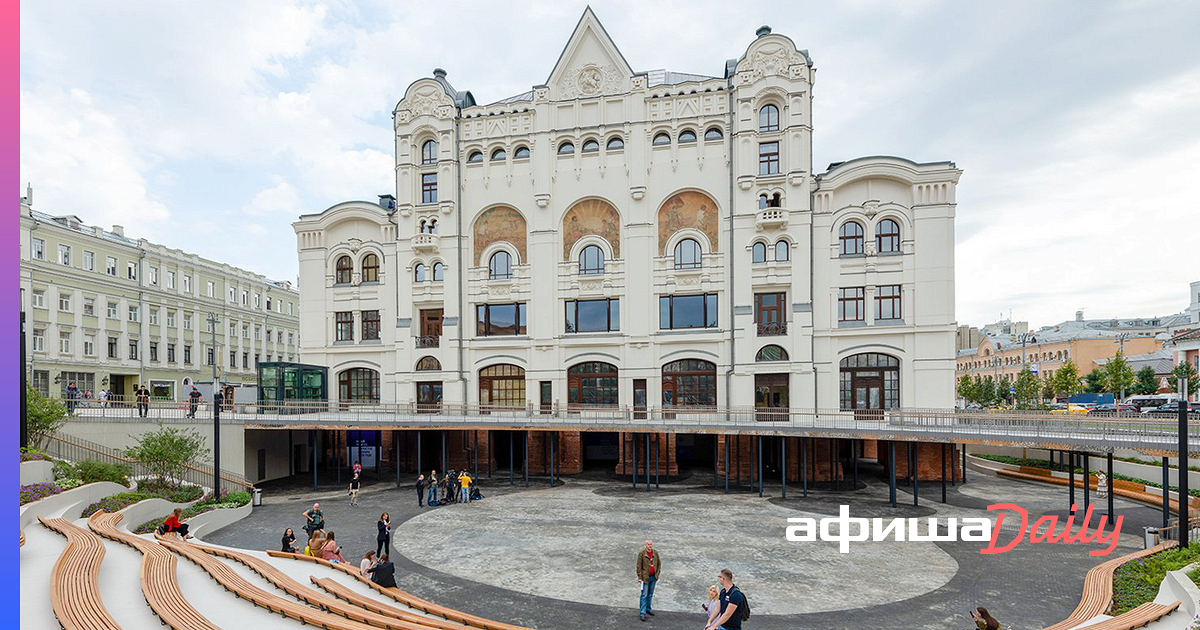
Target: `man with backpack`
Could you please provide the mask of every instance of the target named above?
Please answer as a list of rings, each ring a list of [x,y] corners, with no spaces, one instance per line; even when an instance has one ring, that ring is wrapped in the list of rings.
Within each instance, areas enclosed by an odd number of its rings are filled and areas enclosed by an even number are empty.
[[[720,612],[716,619],[706,626],[705,630],[741,630],[743,621],[749,620],[750,610],[748,602],[744,594],[734,585],[732,572],[728,569],[722,569],[717,577],[722,588],[719,594]]]

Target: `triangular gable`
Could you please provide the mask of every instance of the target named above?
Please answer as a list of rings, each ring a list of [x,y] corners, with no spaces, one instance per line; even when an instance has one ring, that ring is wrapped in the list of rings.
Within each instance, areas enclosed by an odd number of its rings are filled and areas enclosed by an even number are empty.
[[[546,83],[550,91],[551,100],[585,98],[627,91],[633,71],[613,42],[591,9],[587,6],[562,52]]]

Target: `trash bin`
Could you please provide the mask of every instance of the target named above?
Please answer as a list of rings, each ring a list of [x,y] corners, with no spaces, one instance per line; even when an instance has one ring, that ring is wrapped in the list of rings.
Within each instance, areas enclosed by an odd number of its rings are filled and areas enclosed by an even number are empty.
[[[1150,526],[1146,526],[1144,529],[1144,546],[1148,549],[1160,543],[1160,535],[1159,528]]]
[[[255,508],[262,505],[262,490],[259,488],[252,488],[252,504]]]

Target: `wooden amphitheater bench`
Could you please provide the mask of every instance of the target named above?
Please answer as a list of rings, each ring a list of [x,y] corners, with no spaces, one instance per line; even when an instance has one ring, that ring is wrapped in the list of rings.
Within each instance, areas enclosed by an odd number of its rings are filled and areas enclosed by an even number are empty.
[[[1153,547],[1108,560],[1093,567],[1086,574],[1080,603],[1068,618],[1056,624],[1047,627],[1046,630],[1068,630],[1107,611],[1111,605],[1113,593],[1113,576],[1118,567],[1127,562],[1147,556],[1176,546],[1178,541],[1167,541]]]
[[[251,603],[304,623],[328,630],[374,630],[372,626],[357,622],[322,611],[314,609],[297,601],[284,598],[264,590],[246,580],[228,565],[196,548],[194,544],[171,539],[155,534],[156,538],[161,545],[201,567],[224,588],[237,596]]]
[[[49,585],[50,597],[54,613],[64,630],[120,630],[120,627],[104,607],[100,594],[98,577],[105,550],[100,538],[62,518],[45,519],[39,516],[39,521],[48,528],[66,537],[69,543],[60,556],[52,571]]]
[[[404,620],[383,615],[340,600],[299,582],[265,560],[236,551],[200,544],[191,546],[211,555],[226,558],[243,564],[281,590],[310,605],[351,620],[390,630],[429,630],[438,626],[423,624],[424,619],[419,616],[414,620]]]
[[[483,630],[532,630],[529,628],[495,621],[439,605],[420,598],[398,588],[384,587],[359,574],[357,568],[341,563],[332,563],[320,558],[299,554],[268,550],[267,554],[272,557],[312,562],[326,566],[352,576],[375,591],[413,609]]]
[[[1145,603],[1127,612],[1108,620],[1087,626],[1087,630],[1130,630],[1141,627],[1158,620],[1174,611],[1181,605],[1178,601],[1167,605],[1163,605],[1152,602]]]
[[[25,543],[25,536],[23,530],[20,530],[20,545],[22,548]]]
[[[318,578],[314,576],[309,576],[312,583],[339,599],[361,608],[389,617],[421,624],[426,627],[442,630],[461,630],[473,628],[471,626],[438,618],[424,616],[383,603],[373,598],[362,595],[356,591],[330,578]]]
[[[219,630],[218,626],[214,625],[190,605],[182,593],[178,581],[176,556],[165,548],[147,539],[117,528],[117,524],[124,518],[121,513],[110,513],[102,510],[93,514],[88,520],[88,527],[99,536],[133,547],[143,555],[140,571],[141,590],[147,603],[165,625],[175,630]]]

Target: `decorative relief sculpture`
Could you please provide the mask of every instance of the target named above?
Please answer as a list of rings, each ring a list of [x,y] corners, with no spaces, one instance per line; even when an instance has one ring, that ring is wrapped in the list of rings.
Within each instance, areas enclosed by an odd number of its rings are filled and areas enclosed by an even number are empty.
[[[619,91],[621,78],[620,72],[614,67],[610,65],[601,66],[594,64],[586,64],[570,75],[561,82],[559,89],[562,97],[567,98],[586,97],[595,96],[603,92],[608,93]]]

